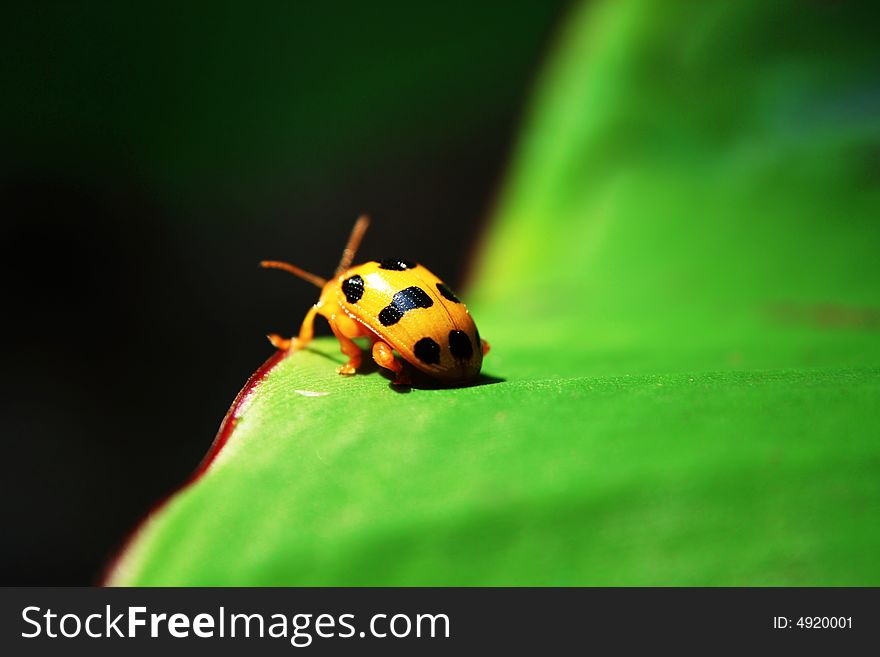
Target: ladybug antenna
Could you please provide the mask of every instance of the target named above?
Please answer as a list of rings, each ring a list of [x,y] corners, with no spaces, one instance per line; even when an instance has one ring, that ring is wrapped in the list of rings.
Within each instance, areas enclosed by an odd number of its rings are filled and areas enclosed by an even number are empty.
[[[319,288],[323,288],[327,281],[320,277],[304,270],[294,265],[285,262],[277,261],[261,261],[260,266],[264,268],[271,268],[283,270],[311,283]]]
[[[370,221],[368,215],[361,215],[356,221],[353,228],[346,246],[343,251],[341,259],[335,273],[336,277],[349,268],[353,261],[362,239],[369,225]]]

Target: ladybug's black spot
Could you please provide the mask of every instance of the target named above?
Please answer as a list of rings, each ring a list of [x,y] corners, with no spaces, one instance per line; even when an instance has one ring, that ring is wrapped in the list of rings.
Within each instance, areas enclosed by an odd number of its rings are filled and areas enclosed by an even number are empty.
[[[401,271],[415,268],[418,264],[414,262],[391,258],[393,259],[383,259],[378,261],[380,269]]]
[[[461,303],[451,289],[442,282],[438,282],[436,286],[441,295],[445,298],[453,302],[457,303]]]
[[[346,298],[347,302],[352,304],[356,303],[362,298],[364,290],[364,283],[363,278],[359,275],[355,275],[343,281],[341,288]]]
[[[402,318],[403,314],[395,305],[389,305],[382,309],[379,314],[379,320],[383,326],[390,326],[397,323]]]
[[[439,364],[440,360],[440,347],[436,341],[429,337],[424,337],[416,342],[414,346],[414,352],[417,358],[424,363],[429,364]]]
[[[458,359],[469,359],[473,354],[473,347],[468,336],[464,331],[458,330],[452,330],[449,334],[449,342],[450,350],[453,356]]]
[[[411,286],[395,294],[391,302],[405,312],[414,308],[427,308],[433,306],[433,299],[423,290],[416,286]]]
[[[433,305],[433,301],[429,295],[423,290],[416,286],[412,286],[396,293],[392,299],[392,302],[379,313],[379,319],[383,326],[389,326],[397,323],[407,311],[417,308],[428,308]]]

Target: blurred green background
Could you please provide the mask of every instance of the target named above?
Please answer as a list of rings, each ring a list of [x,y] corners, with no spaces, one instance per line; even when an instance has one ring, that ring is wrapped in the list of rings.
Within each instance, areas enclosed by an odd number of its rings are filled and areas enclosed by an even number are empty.
[[[207,449],[231,400],[255,367],[272,352],[265,333],[293,331],[315,295],[311,286],[257,269],[262,258],[288,259],[325,275],[332,271],[355,216],[367,210],[375,220],[363,248],[366,257],[398,255],[427,262],[450,282],[461,282],[470,249],[496,194],[529,91],[562,14],[563,2],[457,4],[365,3],[63,2],[21,3],[4,7],[0,43],[0,188],[5,324],[10,332],[3,358],[2,399],[6,456],[0,466],[4,539],[0,544],[0,580],[5,584],[83,584],[93,582],[126,534],[152,505],[186,479]]]
[[[454,389],[416,388],[396,394],[375,370],[347,381],[334,374],[338,348],[329,338],[276,364],[248,396],[228,445],[203,477],[180,492],[142,527],[110,579],[116,584],[875,585],[880,581],[880,478],[880,333],[880,232],[878,47],[871,30],[876,14],[868,4],[608,1],[570,7],[535,89],[489,229],[482,240],[467,297],[482,334],[494,345],[478,385]]]

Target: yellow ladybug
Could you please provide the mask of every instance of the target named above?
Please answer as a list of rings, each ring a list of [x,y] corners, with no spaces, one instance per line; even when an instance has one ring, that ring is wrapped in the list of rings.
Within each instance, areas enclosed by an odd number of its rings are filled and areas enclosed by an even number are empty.
[[[462,382],[476,376],[489,349],[488,343],[480,338],[479,333],[466,307],[438,277],[421,265],[404,260],[387,259],[351,266],[357,249],[369,223],[367,216],[361,216],[356,222],[334,277],[329,281],[285,262],[263,261],[260,266],[285,270],[321,288],[320,298],[307,313],[298,336],[286,340],[275,333],[268,336],[273,346],[283,350],[301,350],[312,340],[314,320],[317,314],[326,318],[348,362],[336,370],[342,375],[353,375],[362,364],[362,352],[352,338],[367,337],[372,341],[372,357],[378,365],[394,372],[396,385],[408,385],[411,379],[393,352],[428,376],[446,383]]]

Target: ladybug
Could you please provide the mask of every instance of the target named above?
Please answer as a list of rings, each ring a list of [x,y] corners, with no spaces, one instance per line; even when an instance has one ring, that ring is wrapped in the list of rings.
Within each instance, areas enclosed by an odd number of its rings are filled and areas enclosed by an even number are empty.
[[[279,350],[295,351],[306,347],[313,337],[313,327],[316,314],[326,318],[348,361],[336,370],[343,375],[353,375],[362,364],[362,351],[352,338],[368,337],[372,344],[372,357],[379,366],[394,372],[394,385],[410,385],[411,379],[394,351],[406,362],[430,377],[444,383],[462,382],[477,376],[490,346],[480,336],[467,308],[444,282],[424,266],[407,260],[385,259],[351,266],[358,247],[369,224],[367,216],[361,216],[356,222],[333,279],[327,280],[285,262],[263,260],[261,267],[285,270],[321,288],[320,298],[307,313],[297,336],[287,339],[273,333],[267,338]]]

